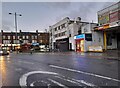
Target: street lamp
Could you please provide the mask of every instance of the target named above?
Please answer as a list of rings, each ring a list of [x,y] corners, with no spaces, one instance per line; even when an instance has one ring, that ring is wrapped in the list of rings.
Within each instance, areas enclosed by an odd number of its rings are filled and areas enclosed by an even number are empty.
[[[45,48],[47,52],[47,29],[45,29],[45,33],[46,31],[45,36]]]
[[[21,14],[17,14],[16,12],[14,13],[9,13],[10,15],[14,15],[16,17],[14,18],[15,22],[14,20],[15,24],[16,34],[16,39],[15,37],[16,41],[16,45],[17,43],[17,16],[23,16]]]

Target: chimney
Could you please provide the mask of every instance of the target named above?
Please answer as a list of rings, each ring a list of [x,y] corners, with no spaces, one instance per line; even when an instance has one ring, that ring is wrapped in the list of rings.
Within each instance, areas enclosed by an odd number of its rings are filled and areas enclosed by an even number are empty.
[[[76,20],[78,22],[82,21],[81,20],[81,17],[77,17]]]

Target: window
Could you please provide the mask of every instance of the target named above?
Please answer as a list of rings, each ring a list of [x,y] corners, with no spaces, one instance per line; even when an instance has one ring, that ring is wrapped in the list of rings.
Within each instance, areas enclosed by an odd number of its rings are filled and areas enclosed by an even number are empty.
[[[21,36],[17,36],[18,40],[20,37]]]
[[[60,37],[61,35],[59,32],[58,36]]]
[[[34,36],[32,36],[32,39],[34,39]]]
[[[5,39],[5,36],[3,36],[3,39]]]
[[[69,29],[69,37],[71,37],[71,31]]]
[[[26,36],[26,40],[27,39],[30,37]]]
[[[14,44],[19,43],[19,40],[13,40],[13,42]]]
[[[35,39],[37,39],[37,36],[35,36]]]
[[[15,36],[13,36],[13,39],[15,39]]]
[[[53,30],[57,31],[57,27]]]
[[[8,39],[10,39],[10,36],[8,36]]]
[[[10,44],[10,41],[8,40],[4,40],[3,43],[6,44]]]
[[[60,30],[60,26],[58,26],[58,30]]]
[[[92,41],[92,34],[85,34],[85,40],[88,41]]]
[[[65,24],[63,24],[62,23],[61,28],[65,28]]]
[[[23,39],[25,39],[25,36],[23,36]]]
[[[36,40],[32,40],[32,43],[36,43],[37,41]]]

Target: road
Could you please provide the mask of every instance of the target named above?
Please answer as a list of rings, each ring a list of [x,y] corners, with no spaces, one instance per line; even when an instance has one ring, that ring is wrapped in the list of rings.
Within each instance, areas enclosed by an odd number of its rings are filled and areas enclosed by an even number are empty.
[[[85,86],[85,87],[89,86],[93,87],[94,86],[98,87],[107,86],[118,86],[120,83],[119,77],[118,74],[120,74],[118,70],[118,62],[120,61],[114,60],[109,60],[101,58],[93,58],[81,56],[82,55],[73,52],[70,52],[66,53],[35,53],[31,54],[27,53],[20,54],[12,53],[10,55],[6,56],[0,56],[0,64],[1,68],[0,70],[1,76],[0,74],[1,81],[0,86],[18,86],[23,87],[28,86],[32,87],[39,86],[46,86],[46,88],[57,87],[55,86],[62,88],[67,88],[75,86]]]

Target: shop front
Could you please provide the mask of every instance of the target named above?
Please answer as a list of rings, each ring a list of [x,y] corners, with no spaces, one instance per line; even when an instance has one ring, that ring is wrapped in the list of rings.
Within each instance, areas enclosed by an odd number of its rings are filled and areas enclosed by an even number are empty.
[[[88,52],[89,50],[89,46],[93,45],[92,44],[92,34],[83,34],[75,36],[74,37],[76,46],[75,50],[76,48],[76,52]]]
[[[62,39],[56,40],[56,42],[54,44],[55,50],[62,52],[71,50],[69,48],[69,38],[64,38],[66,39]]]
[[[20,44],[1,44],[2,49],[5,49],[9,51],[11,50],[15,51],[20,48]]]
[[[106,40],[107,44],[107,49],[115,49],[120,50],[120,26],[115,27],[106,29],[106,39],[107,41]]]
[[[76,52],[84,52],[84,44],[85,38],[85,34],[81,34],[81,35],[74,36],[76,47]]]
[[[79,52],[84,52],[84,39],[80,39],[76,40],[76,51]]]
[[[103,27],[98,27],[96,31],[98,32],[103,31],[103,35],[104,49],[106,50],[115,49],[120,50],[120,26],[118,26],[118,25],[114,27],[109,24],[108,24],[106,28],[106,25],[103,25]]]
[[[117,36],[117,47],[119,51],[120,49],[120,33],[118,33]]]

